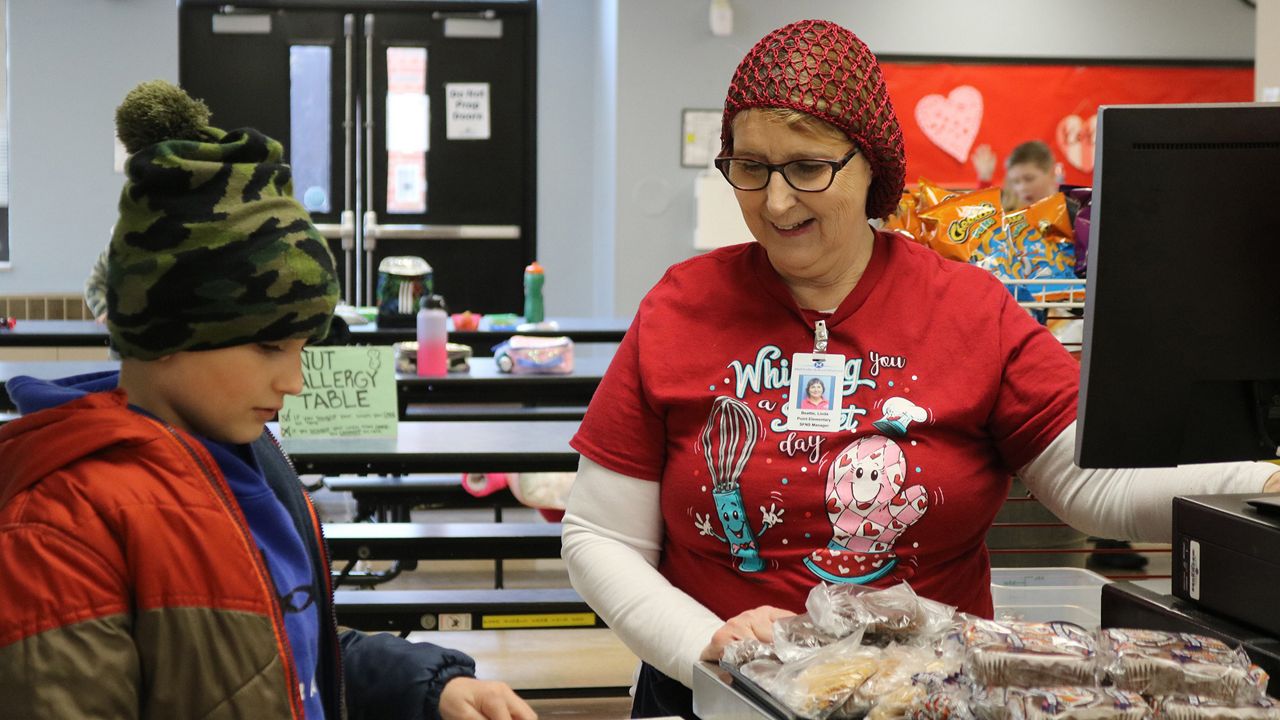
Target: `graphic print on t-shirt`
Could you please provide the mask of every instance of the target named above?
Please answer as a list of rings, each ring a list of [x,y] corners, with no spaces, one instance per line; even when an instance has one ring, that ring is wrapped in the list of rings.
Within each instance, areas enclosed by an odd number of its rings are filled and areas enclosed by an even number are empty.
[[[721,396],[716,398],[701,437],[702,448],[713,485],[712,493],[718,518],[725,534],[721,536],[715,532],[708,516],[695,514],[700,534],[713,536],[729,545],[731,555],[740,561],[736,569],[745,572],[758,572],[764,568],[756,541],[757,534],[752,530],[738,482],[761,433],[761,422],[746,404],[733,398]],[[770,511],[763,511],[761,535],[774,525],[780,523],[782,512],[771,506]]]
[[[800,542],[815,548],[803,556],[803,566],[818,579],[842,583],[868,583],[890,575],[904,580],[914,575],[914,559],[902,567],[896,546],[903,532],[923,517],[931,504],[926,486],[908,483],[908,466],[919,474],[923,469],[908,464],[907,452],[916,443],[907,437],[913,423],[929,426],[932,413],[904,395],[912,391],[903,382],[917,377],[905,372],[906,358],[870,352],[866,360],[850,355],[836,389],[843,397],[839,432],[796,432],[787,430],[787,418],[797,403],[787,401],[792,367],[779,347],[768,344],[757,351],[753,362],[732,361],[725,366],[735,374],[724,378],[719,393],[728,390],[735,396],[716,395],[697,444],[711,479],[709,490],[719,523],[713,526],[707,507],[690,509],[700,536],[711,536],[727,544],[739,572],[756,573],[768,570],[769,562],[761,555],[758,539],[782,523],[788,499],[802,509],[822,507],[830,524],[827,535],[813,524],[822,522],[805,512],[800,530],[790,530],[769,542],[774,545]],[[764,486],[752,481],[745,492],[740,481],[750,462],[752,478],[769,478]],[[885,399],[867,397],[867,393],[881,388],[896,393]],[[867,420],[880,434],[858,434],[859,426]],[[755,527],[747,509],[758,506],[760,520]],[[766,497],[751,497],[769,486],[778,487]],[[775,442],[781,458],[772,451]],[[862,375],[865,362],[869,376]]]
[[[867,583],[887,575],[898,564],[894,548],[897,537],[909,526],[921,518],[928,508],[928,493],[922,485],[914,485],[904,488],[907,460],[902,448],[893,440],[879,435],[868,435],[855,440],[841,451],[828,469],[826,484],[826,511],[832,526],[832,538],[826,548],[816,550],[803,562],[813,573],[830,582]]]

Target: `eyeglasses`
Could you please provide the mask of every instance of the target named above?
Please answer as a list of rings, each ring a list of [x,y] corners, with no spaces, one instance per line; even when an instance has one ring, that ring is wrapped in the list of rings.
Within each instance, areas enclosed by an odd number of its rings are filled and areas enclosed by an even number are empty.
[[[803,192],[820,192],[826,190],[832,183],[837,172],[844,168],[859,151],[856,147],[839,160],[809,159],[800,159],[778,164],[771,164],[747,159],[731,157],[719,157],[713,162],[728,182],[737,190],[754,191],[763,189],[768,185],[773,172],[779,172],[790,187]]]

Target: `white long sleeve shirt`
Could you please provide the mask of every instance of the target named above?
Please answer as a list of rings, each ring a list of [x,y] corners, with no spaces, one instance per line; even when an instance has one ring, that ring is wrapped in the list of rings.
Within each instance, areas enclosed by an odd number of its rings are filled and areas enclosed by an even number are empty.
[[[692,668],[712,636],[726,621],[668,582],[657,570],[664,532],[659,502],[660,483],[623,476],[582,458],[563,522],[563,553],[573,586],[639,658],[689,687],[692,682]],[[1183,495],[1260,492],[1269,477],[1280,469],[1267,463],[1222,463],[1155,469],[1081,469],[1073,461],[1076,426],[1073,422],[1037,457],[1019,471],[1019,476],[1040,502],[1068,524],[1088,533],[1112,538],[1167,542],[1171,535],[1172,497]]]

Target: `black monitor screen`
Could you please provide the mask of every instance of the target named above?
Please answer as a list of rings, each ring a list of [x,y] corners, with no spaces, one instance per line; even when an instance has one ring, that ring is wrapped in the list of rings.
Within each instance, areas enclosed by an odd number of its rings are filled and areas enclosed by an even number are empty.
[[[1277,458],[1280,423],[1280,104],[1105,106],[1098,113],[1079,409],[1076,462],[1083,467],[1152,467],[1211,461]]]

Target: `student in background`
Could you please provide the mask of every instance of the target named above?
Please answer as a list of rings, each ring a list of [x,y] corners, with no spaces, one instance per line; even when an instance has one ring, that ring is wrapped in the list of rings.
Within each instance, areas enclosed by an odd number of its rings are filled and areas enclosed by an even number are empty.
[[[1061,162],[1057,161],[1048,145],[1037,139],[1018,144],[1006,158],[1005,199],[1007,210],[1020,209],[1058,192],[1063,171]],[[1133,548],[1128,541],[1095,538],[1095,547],[1102,552],[1094,552],[1089,559],[1089,565],[1102,569],[1139,570],[1149,565],[1148,557],[1129,551]],[[975,164],[981,177],[988,164],[994,165],[995,157],[987,145],[984,152],[975,151]],[[1068,212],[1072,222],[1081,205],[1069,195],[1066,199]]]
[[[1062,164],[1055,159],[1051,150],[1047,144],[1038,140],[1030,140],[1016,146],[1006,159],[1005,187],[1009,189],[1016,203],[1012,209],[1021,209],[1037,201],[1048,197],[1058,191],[1062,174]]]
[[[136,87],[117,111],[117,131],[131,155],[106,267],[106,323],[122,369],[53,381],[16,377],[6,387],[23,416],[0,429],[0,691],[14,718],[248,717],[314,720],[325,717],[530,720],[534,712],[506,684],[477,680],[472,658],[444,647],[335,627],[328,558],[315,511],[288,459],[264,427],[289,395],[302,391],[301,350],[328,333],[339,289],[328,247],[293,194],[281,144],[250,128],[227,132],[208,126],[208,109],[168,83],[157,81]]]
[[[1002,189],[1001,200],[1006,211],[1020,210],[1059,191],[1064,173],[1062,164],[1054,156],[1050,147],[1041,140],[1030,140],[1015,146],[1006,159],[1005,183]],[[998,157],[988,144],[976,146],[972,155],[972,162],[976,170],[980,187],[989,187],[993,180]],[[1080,203],[1068,195],[1066,199],[1070,220],[1074,223],[1075,215],[1080,208]]]

